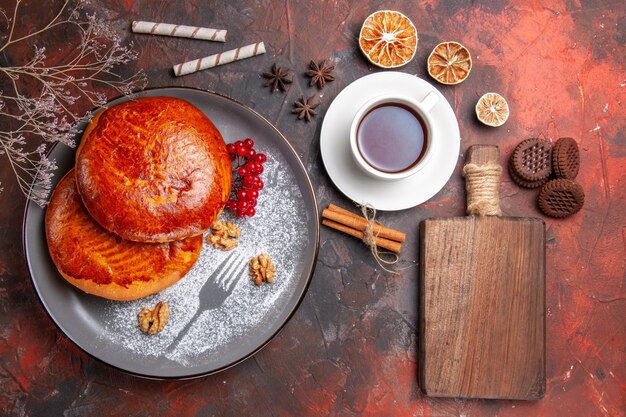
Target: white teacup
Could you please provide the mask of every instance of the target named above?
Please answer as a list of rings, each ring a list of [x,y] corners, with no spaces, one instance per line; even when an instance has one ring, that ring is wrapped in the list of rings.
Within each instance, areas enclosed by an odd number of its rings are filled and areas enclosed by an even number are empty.
[[[356,113],[350,129],[350,146],[353,157],[359,167],[369,176],[386,181],[396,181],[412,176],[427,164],[433,152],[433,138],[437,137],[431,111],[439,100],[438,94],[432,90],[420,101],[408,96],[390,95],[377,96],[364,104]]]

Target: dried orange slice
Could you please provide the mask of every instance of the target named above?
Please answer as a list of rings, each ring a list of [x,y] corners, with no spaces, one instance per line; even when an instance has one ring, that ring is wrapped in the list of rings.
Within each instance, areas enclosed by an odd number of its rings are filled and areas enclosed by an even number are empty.
[[[509,108],[505,99],[500,95],[496,93],[485,93],[478,101],[475,108],[477,117],[481,122],[489,126],[496,127],[503,125],[509,117]]]
[[[471,56],[467,48],[458,42],[451,41],[438,44],[433,50],[428,58],[428,74],[440,83],[450,85],[457,84],[466,79],[469,74],[472,67],[472,61]]]
[[[361,50],[371,63],[377,66],[385,68],[395,68],[407,64],[414,57],[418,40],[416,28],[408,17],[399,12],[387,10],[381,10],[373,13],[365,19],[359,35],[359,46]]]

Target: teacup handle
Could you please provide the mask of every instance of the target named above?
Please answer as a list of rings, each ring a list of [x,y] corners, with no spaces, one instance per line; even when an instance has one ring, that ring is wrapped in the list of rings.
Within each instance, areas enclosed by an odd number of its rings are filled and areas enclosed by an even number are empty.
[[[420,103],[424,108],[426,111],[430,111],[438,102],[439,101],[439,97],[436,92],[432,91],[430,91]]]

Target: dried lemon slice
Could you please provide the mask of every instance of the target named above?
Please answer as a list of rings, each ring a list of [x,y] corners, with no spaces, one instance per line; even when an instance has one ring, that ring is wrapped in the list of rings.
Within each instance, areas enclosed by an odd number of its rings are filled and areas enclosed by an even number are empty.
[[[380,10],[367,17],[362,26],[359,37],[359,46],[361,50],[371,63],[377,66],[385,68],[392,68],[399,67],[408,63],[414,57],[418,40],[416,28],[408,17],[399,12],[387,10]]]
[[[500,95],[496,93],[485,93],[478,101],[475,108],[477,117],[481,122],[489,126],[496,127],[503,125],[509,117],[509,108],[505,99]]]
[[[469,74],[472,67],[472,61],[471,56],[467,48],[458,42],[450,41],[438,44],[433,50],[428,58],[428,71],[429,75],[441,83],[449,85],[457,84],[466,79]]]

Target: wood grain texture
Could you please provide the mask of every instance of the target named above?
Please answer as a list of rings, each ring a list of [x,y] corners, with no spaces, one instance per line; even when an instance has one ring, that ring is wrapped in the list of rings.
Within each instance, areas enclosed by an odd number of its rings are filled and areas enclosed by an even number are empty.
[[[421,272],[420,295],[420,386],[427,395],[449,397],[527,399],[540,399],[545,391],[545,230],[543,220],[528,218],[505,218],[493,216],[428,219],[422,222],[420,233],[421,242],[420,263]],[[483,163],[489,160],[497,160],[497,147],[472,147],[468,153],[468,162]]]
[[[467,150],[466,157],[467,162],[479,164],[485,164],[492,161],[494,162],[498,162],[500,157],[500,152],[498,146],[488,145],[473,145]]]
[[[421,295],[420,334],[420,385],[425,393],[432,396],[490,398],[536,399],[542,397],[545,390],[545,253],[543,244],[544,228],[542,221],[533,219],[508,219],[493,217],[468,217],[452,219],[429,219],[422,223]]]

